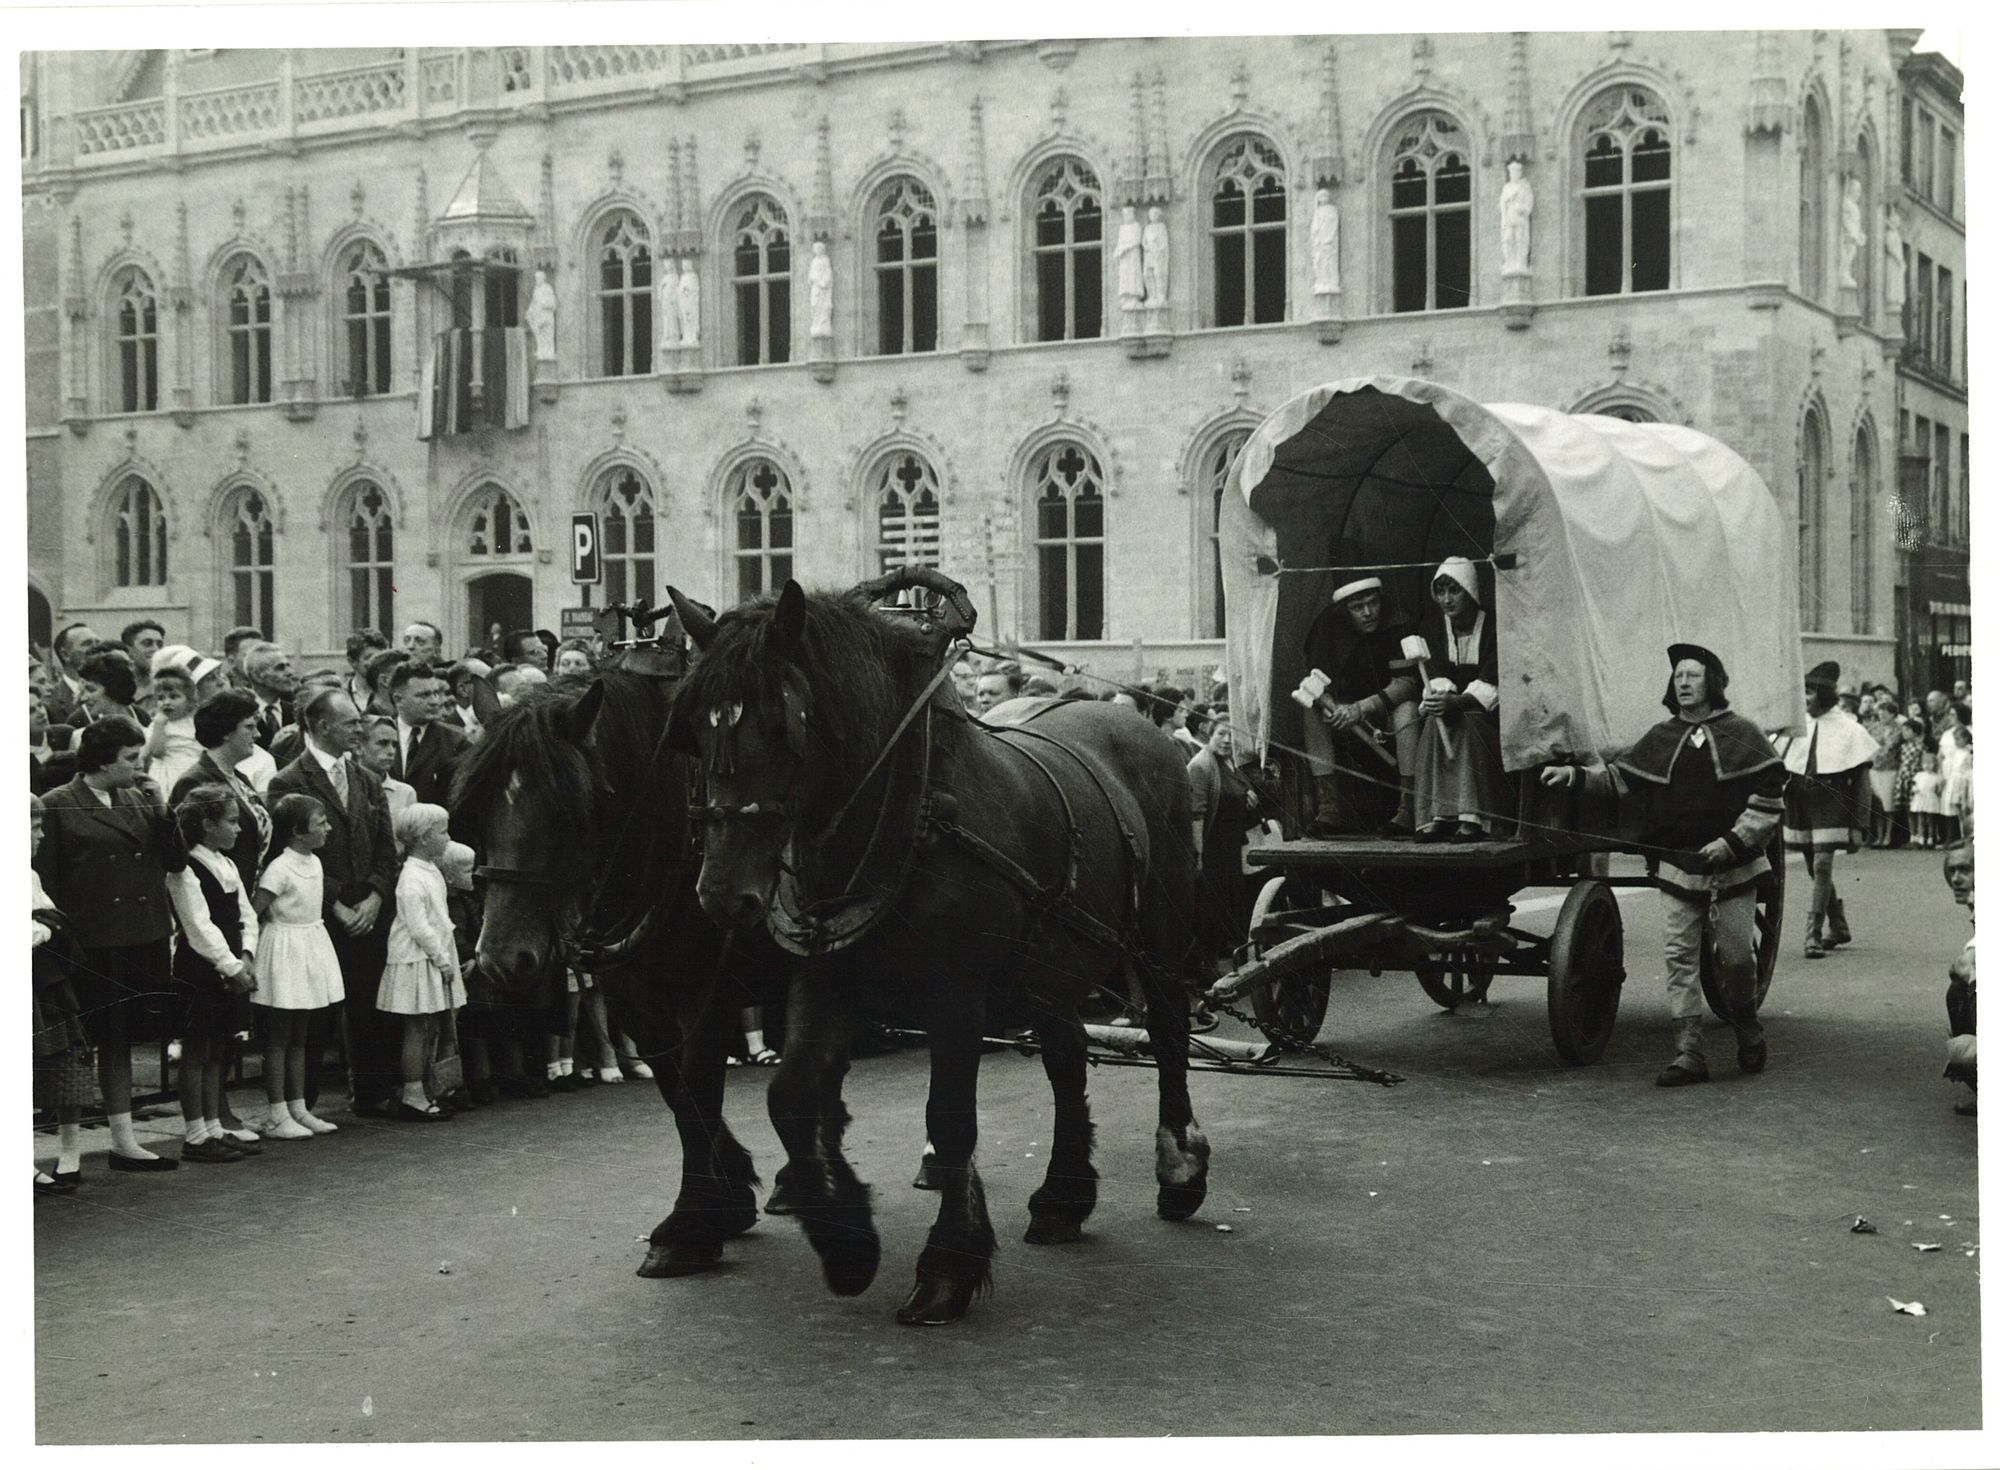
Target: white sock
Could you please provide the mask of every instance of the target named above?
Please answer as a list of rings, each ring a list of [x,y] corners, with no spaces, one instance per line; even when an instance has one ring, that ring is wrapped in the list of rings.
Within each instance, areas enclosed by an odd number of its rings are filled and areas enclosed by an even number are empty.
[[[149,1159],[158,1157],[139,1143],[133,1130],[133,1115],[129,1111],[110,1115],[107,1119],[110,1130],[113,1151],[128,1157],[140,1159]]]
[[[204,1118],[202,1122],[205,1130],[205,1136],[209,1139],[224,1139],[228,1138],[228,1132],[221,1125],[218,1118]]]
[[[430,1101],[422,1082],[405,1082],[402,1089],[402,1099],[406,1105],[422,1111],[429,1109]]]
[[[302,1121],[306,1118],[312,1116],[303,1099],[288,1099],[287,1108],[289,1116],[295,1120]]]
[[[282,1100],[273,1102],[269,1106],[270,1119],[273,1125],[280,1126],[293,1120],[292,1115],[286,1103]]]
[[[558,1062],[549,1062],[546,1067],[547,1080],[551,1082],[558,1080],[563,1073],[562,1065]]]
[[[190,1145],[197,1145],[205,1141],[210,1135],[205,1120],[198,1117],[184,1121],[184,1141]]]
[[[56,1167],[61,1173],[75,1173],[80,1167],[81,1123],[59,1123],[59,1154]]]
[[[760,1029],[747,1032],[745,1037],[747,1054],[754,1058],[757,1054],[765,1049],[764,1033]]]

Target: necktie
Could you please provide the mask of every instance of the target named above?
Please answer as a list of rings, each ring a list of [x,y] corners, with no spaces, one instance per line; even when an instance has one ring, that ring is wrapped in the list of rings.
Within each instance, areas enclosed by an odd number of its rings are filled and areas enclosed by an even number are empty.
[[[276,705],[267,705],[262,707],[258,719],[258,727],[261,739],[267,744],[275,735],[280,727]]]
[[[344,808],[348,800],[349,782],[346,760],[344,757],[332,764],[329,770],[329,776]]]

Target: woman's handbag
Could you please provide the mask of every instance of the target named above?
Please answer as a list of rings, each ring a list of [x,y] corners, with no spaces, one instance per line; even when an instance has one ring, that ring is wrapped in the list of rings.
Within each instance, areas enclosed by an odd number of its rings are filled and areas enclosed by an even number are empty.
[[[456,1007],[454,1003],[441,1017],[434,1046],[426,1066],[425,1080],[427,1092],[433,1100],[464,1087],[464,1072],[456,1021]],[[453,993],[447,978],[447,997]]]

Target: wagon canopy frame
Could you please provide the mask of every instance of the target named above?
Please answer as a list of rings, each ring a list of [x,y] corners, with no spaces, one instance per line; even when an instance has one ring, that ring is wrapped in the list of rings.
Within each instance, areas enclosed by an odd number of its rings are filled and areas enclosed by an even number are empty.
[[[1804,729],[1794,522],[1757,473],[1739,454],[1698,430],[1508,403],[1480,404],[1433,381],[1373,375],[1330,382],[1294,396],[1254,431],[1232,469],[1218,515],[1219,558],[1229,616],[1226,660],[1234,718],[1249,750],[1301,746],[1300,709],[1285,696],[1304,674],[1303,635],[1337,583],[1361,567],[1375,571],[1407,614],[1424,608],[1431,568],[1451,554],[1478,562],[1483,598],[1497,619],[1503,764],[1515,772],[1554,760],[1620,754],[1659,719],[1668,643],[1691,640],[1715,650],[1732,673],[1731,706],[1768,732]]]

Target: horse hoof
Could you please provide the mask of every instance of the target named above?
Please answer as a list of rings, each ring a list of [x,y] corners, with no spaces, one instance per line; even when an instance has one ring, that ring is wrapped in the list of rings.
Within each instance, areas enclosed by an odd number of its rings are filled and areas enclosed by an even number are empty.
[[[917,1173],[912,1182],[912,1187],[921,1190],[936,1191],[942,1188],[940,1175],[933,1158],[927,1155],[923,1160]]]
[[[1026,1243],[1036,1245],[1054,1245],[1074,1243],[1082,1239],[1081,1223],[1069,1218],[1050,1216],[1034,1216],[1023,1237]]]
[[[822,1258],[823,1274],[830,1290],[838,1296],[855,1296],[867,1291],[879,1269],[880,1251],[879,1239],[871,1233],[862,1240],[847,1242],[825,1252]]]
[[[753,1203],[738,1211],[730,1214],[723,1223],[723,1230],[726,1237],[733,1237],[742,1235],[754,1228],[759,1217],[758,1211]]]
[[[954,1324],[965,1315],[977,1292],[977,1282],[954,1277],[941,1277],[918,1282],[896,1315],[899,1325],[934,1326]]]
[[[684,1243],[650,1246],[644,1261],[635,1274],[641,1278],[654,1279],[682,1277],[702,1273],[714,1268],[721,1261],[722,1249],[720,1243],[710,1246],[695,1246]]]
[[[775,1185],[763,1206],[763,1214],[770,1216],[788,1215],[796,1213],[800,1201],[798,1194],[789,1182],[781,1180]]]
[[[1199,1178],[1184,1184],[1161,1184],[1158,1191],[1157,1212],[1160,1218],[1171,1221],[1183,1221],[1192,1217],[1204,1202],[1206,1194],[1206,1178]]]

